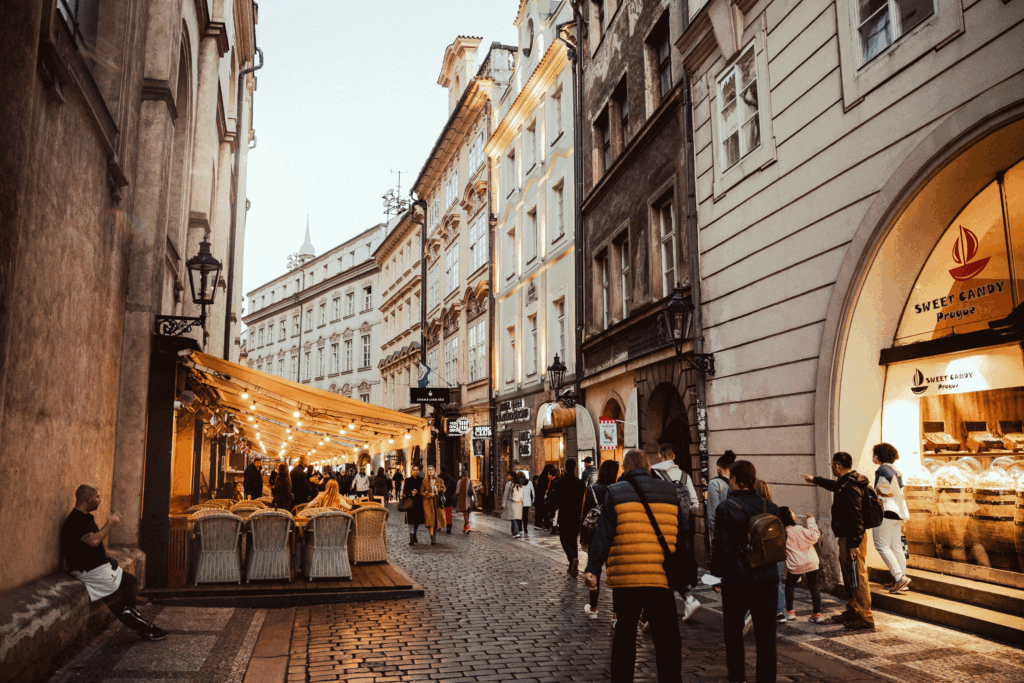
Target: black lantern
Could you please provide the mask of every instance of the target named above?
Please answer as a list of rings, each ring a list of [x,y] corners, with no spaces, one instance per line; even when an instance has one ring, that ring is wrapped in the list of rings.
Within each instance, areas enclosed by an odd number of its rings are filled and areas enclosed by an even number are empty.
[[[210,245],[205,236],[199,246],[199,253],[186,261],[193,303],[200,306],[200,317],[176,316],[156,316],[156,334],[167,336],[181,336],[191,331],[193,327],[198,326],[205,328],[206,314],[206,306],[213,306],[222,266],[221,262],[214,258],[210,250]]]
[[[567,370],[567,366],[561,362],[558,355],[556,354],[552,365],[548,367],[547,371],[550,385],[556,393],[561,390],[564,384],[564,377]]]
[[[669,338],[674,344],[677,355],[683,357],[683,348],[686,341],[693,339],[694,333],[693,320],[695,309],[692,303],[683,296],[683,288],[678,282],[672,296],[663,306],[659,314],[663,326]],[[714,358],[712,354],[692,354],[682,358],[692,368],[703,374],[715,375]]]

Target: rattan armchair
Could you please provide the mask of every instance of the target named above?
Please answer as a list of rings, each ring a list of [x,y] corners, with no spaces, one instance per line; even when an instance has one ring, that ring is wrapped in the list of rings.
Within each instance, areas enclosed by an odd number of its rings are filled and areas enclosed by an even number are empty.
[[[247,522],[248,528],[246,571],[246,582],[254,580],[292,579],[292,566],[289,540],[294,523],[291,515],[286,512],[277,510],[258,510],[250,515]]]
[[[246,509],[267,509],[267,505],[261,501],[255,500],[245,500],[241,501],[237,501],[229,507],[232,511]]]
[[[241,583],[240,539],[243,533],[244,522],[240,517],[213,507],[199,510],[190,516],[194,523],[195,547],[195,584],[230,582]]]
[[[348,542],[354,521],[352,516],[342,511],[324,508],[313,508],[306,511],[313,511],[308,515],[309,522],[304,531],[303,572],[307,579],[322,578],[352,578],[352,572],[348,555]]]
[[[207,501],[203,504],[213,507],[217,507],[226,510],[231,508],[236,501],[229,498],[216,498]]]
[[[348,550],[349,557],[353,564],[361,562],[374,562],[387,561],[387,522],[388,512],[383,505],[376,504],[364,504],[350,513],[354,520],[353,529],[349,537]]]

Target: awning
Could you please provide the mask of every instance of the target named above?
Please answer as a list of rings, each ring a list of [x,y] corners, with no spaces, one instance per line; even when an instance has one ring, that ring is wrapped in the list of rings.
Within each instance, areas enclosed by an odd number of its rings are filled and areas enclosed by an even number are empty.
[[[425,450],[430,442],[430,427],[425,419],[338,395],[303,384],[294,382],[196,351],[183,352],[182,363],[193,371],[192,380],[209,390],[209,396],[202,396],[228,431],[248,441],[254,451],[270,458],[292,459],[306,456],[310,463],[341,463],[364,451],[371,455],[417,446]]]

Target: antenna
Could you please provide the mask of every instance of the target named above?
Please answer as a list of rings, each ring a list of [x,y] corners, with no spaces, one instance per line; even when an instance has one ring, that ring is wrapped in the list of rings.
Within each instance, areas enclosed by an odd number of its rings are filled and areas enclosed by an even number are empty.
[[[396,189],[389,189],[386,194],[382,196],[385,216],[396,216],[405,212],[411,205],[411,199],[401,197],[401,176],[404,171],[398,171],[390,170],[391,174],[398,174],[398,181]]]

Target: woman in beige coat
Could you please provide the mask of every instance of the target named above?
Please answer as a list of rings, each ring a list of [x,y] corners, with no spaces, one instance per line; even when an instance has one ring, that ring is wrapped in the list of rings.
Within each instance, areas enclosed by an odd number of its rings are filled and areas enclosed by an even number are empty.
[[[435,475],[435,466],[428,466],[426,475],[421,486],[421,493],[424,507],[425,525],[429,532],[431,545],[436,545],[435,534],[438,527],[446,525],[443,497],[445,490],[444,482]]]

